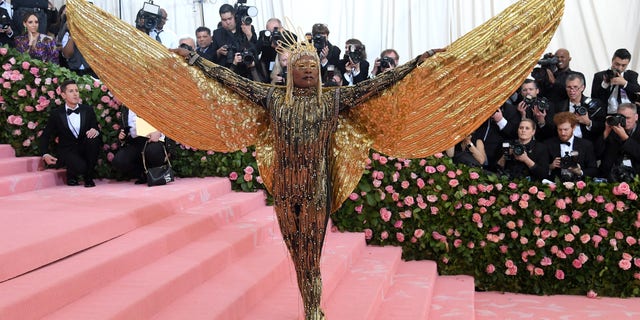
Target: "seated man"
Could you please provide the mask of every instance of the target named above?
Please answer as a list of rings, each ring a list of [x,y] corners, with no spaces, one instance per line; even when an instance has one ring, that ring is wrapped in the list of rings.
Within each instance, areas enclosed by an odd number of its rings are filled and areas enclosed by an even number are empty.
[[[112,164],[114,168],[131,178],[136,178],[135,184],[143,184],[147,182],[146,175],[144,168],[142,154],[144,149],[145,161],[147,168],[158,167],[165,163],[165,150],[163,144],[165,138],[163,134],[148,125],[145,121],[138,117],[133,111],[123,107],[122,112],[122,128],[118,137],[121,143],[121,147],[112,160]],[[150,131],[148,133],[143,131]]]
[[[555,115],[553,119],[559,135],[546,141],[547,148],[549,152],[549,158],[552,161],[549,166],[551,179],[559,178],[563,181],[575,181],[583,179],[585,176],[596,177],[598,173],[593,144],[588,140],[576,137],[574,135],[575,128],[578,122],[574,113],[568,112],[560,112]]]
[[[640,168],[640,130],[637,130],[637,125],[638,117],[636,104],[628,103],[623,103],[618,106],[617,115],[607,118],[606,125],[602,138],[604,139],[604,149],[601,166],[601,175],[614,181],[626,180],[621,178],[619,174],[623,173],[621,167],[625,171],[634,175],[638,175],[638,168]]]
[[[65,107],[52,109],[46,125],[40,138],[39,149],[46,164],[58,167],[67,166],[67,184],[71,186],[78,185],[79,176],[83,177],[85,187],[94,187],[94,168],[97,162],[98,153],[103,141],[97,137],[100,135],[96,114],[91,106],[79,104],[80,98],[77,84],[72,80],[65,80],[60,87],[61,95],[65,102]],[[48,153],[51,138],[58,138],[57,158]]]

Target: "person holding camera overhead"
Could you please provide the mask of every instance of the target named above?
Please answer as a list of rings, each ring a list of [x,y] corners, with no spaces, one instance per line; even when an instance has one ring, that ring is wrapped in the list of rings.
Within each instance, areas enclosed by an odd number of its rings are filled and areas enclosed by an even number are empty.
[[[154,28],[152,28],[148,34],[150,36],[158,41],[168,48],[175,48],[179,45],[177,35],[172,31],[164,28],[165,24],[168,19],[168,14],[164,8],[159,8],[159,16],[157,20],[157,23]]]
[[[549,162],[549,154],[546,145],[535,140],[534,137],[536,129],[536,123],[531,119],[522,119],[519,124],[517,131],[518,138],[510,143],[508,142],[503,143],[503,155],[498,161],[499,172],[506,174],[510,179],[527,177],[532,180],[540,181],[548,177],[549,171],[547,165]]]
[[[235,7],[229,4],[224,4],[220,7],[219,12],[221,20],[220,27],[213,32],[213,47],[216,52],[216,63],[231,69],[237,74],[243,77],[257,81],[262,82],[264,77],[261,71],[257,69],[258,65],[257,60],[257,36],[252,25],[252,19],[248,14],[248,7],[238,2]]]
[[[616,114],[618,105],[629,102],[633,103],[638,101],[638,94],[640,91],[640,84],[638,84],[638,73],[627,69],[631,59],[631,54],[627,49],[621,48],[614,52],[610,69],[598,72],[594,76],[591,88],[591,97],[596,98],[602,101],[606,101],[608,105],[607,110],[607,114]]]
[[[520,89],[520,93],[523,99],[516,105],[518,113],[520,114],[520,120],[525,119],[531,119],[535,121],[537,125],[536,134],[536,139],[543,141],[556,135],[552,123],[554,109],[547,99],[539,96],[540,91],[535,80],[531,79],[526,79]]]
[[[550,53],[545,54],[543,58],[537,63],[541,66],[534,69],[531,74],[533,78],[537,80],[540,91],[540,95],[545,97],[553,104],[559,103],[568,98],[567,92],[565,86],[566,79],[570,73],[581,73],[570,69],[570,61],[572,59],[568,50],[560,47],[554,54]]]
[[[341,50],[338,47],[333,45],[328,41],[329,31],[327,24],[317,23],[312,26],[312,41],[320,58],[321,66],[321,79],[327,79],[327,69],[332,65],[334,69],[338,64],[340,59]]]
[[[345,53],[343,58],[338,63],[337,67],[340,73],[343,78],[342,83],[346,85],[353,85],[368,79],[369,63],[365,60],[367,59],[365,46],[359,39],[348,39],[345,44]]]
[[[585,88],[584,77],[581,73],[570,73],[566,78],[566,91],[568,98],[556,105],[555,113],[568,111],[575,114],[578,124],[575,129],[574,134],[576,137],[588,139],[594,144],[601,135],[604,129],[604,125],[606,114],[606,108],[601,101],[587,97],[583,93]]]
[[[575,181],[580,180],[587,176],[594,177],[598,176],[598,171],[593,144],[588,140],[576,137],[574,135],[575,128],[578,123],[575,114],[567,111],[555,114],[553,119],[557,132],[557,136],[552,138],[545,142],[547,146],[550,162],[549,166],[550,178],[554,179],[558,178],[562,181]]]
[[[638,119],[637,106],[631,103],[623,103],[618,106],[617,114],[607,117],[606,124],[602,137],[604,147],[600,169],[601,176],[616,181],[623,181],[628,180],[623,177],[625,173],[630,174],[626,178],[637,175],[640,167],[640,131],[637,126]]]

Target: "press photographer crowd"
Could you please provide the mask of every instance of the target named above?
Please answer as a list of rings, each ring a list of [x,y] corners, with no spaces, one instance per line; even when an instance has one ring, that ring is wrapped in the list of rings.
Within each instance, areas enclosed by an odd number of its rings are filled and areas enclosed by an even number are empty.
[[[487,172],[511,178],[526,178],[539,181],[577,181],[589,177],[596,181],[631,181],[637,176],[640,165],[640,132],[637,128],[640,91],[637,72],[627,69],[632,56],[628,49],[620,48],[613,53],[610,67],[593,75],[590,95],[585,94],[586,80],[584,73],[570,69],[571,55],[567,48],[545,54],[519,89],[474,132],[445,153],[457,163],[482,168]],[[258,8],[246,5],[246,0],[239,0],[233,5],[224,3],[219,9],[219,21],[216,30],[203,26],[197,28],[193,35],[178,36],[164,26],[169,16],[167,11],[151,1],[145,2],[136,17],[134,26],[168,48],[183,47],[250,80],[278,85],[286,85],[288,57],[275,50],[286,43],[285,39],[297,39],[293,33],[285,29],[279,18],[268,19],[263,30],[257,31],[253,20]],[[50,2],[38,0],[13,0],[13,7],[5,1],[0,2],[0,45],[8,45],[37,59],[62,65],[82,75],[87,74],[97,77],[77,49],[66,25],[65,6],[57,10]],[[315,47],[320,58],[323,86],[349,86],[374,78],[381,73],[397,67],[400,59],[397,51],[391,48],[384,50],[369,64],[365,44],[355,38],[346,40],[343,50],[329,41],[329,26],[317,22],[305,36]],[[114,160],[114,165],[140,183],[146,182],[143,160],[155,167],[167,160],[166,153],[162,151],[169,139],[157,130],[140,136],[136,121],[143,121],[128,109],[120,138],[125,152]],[[85,186],[92,186],[91,159],[85,154],[77,155],[84,161],[75,168],[69,157],[59,154],[69,171],[68,181],[77,184],[78,175],[84,177]],[[71,112],[69,125],[79,130],[81,125]],[[65,108],[73,110],[79,104],[70,97]],[[60,133],[50,128],[45,138],[49,139]],[[44,153],[46,163],[55,164],[52,156]],[[73,96],[63,90],[63,96]],[[148,157],[140,156],[143,149]]]

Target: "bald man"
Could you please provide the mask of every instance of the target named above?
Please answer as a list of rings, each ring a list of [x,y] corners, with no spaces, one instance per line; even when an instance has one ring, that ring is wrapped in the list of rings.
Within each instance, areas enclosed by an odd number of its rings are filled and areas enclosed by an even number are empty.
[[[584,80],[584,75],[580,72],[571,70],[570,67],[571,56],[568,50],[564,48],[560,48],[554,53],[558,60],[557,69],[554,73],[552,70],[546,69],[547,77],[542,79],[541,84],[539,82],[540,94],[550,100],[553,105],[568,99],[565,83],[568,75],[571,73],[576,73],[581,74]]]

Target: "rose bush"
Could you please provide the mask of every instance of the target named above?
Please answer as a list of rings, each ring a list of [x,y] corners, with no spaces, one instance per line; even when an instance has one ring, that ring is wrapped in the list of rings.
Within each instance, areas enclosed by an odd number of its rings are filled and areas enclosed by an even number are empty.
[[[525,180],[507,181],[479,170],[455,165],[441,154],[425,159],[395,159],[372,151],[361,180],[340,210],[332,215],[335,229],[363,232],[369,244],[402,246],[404,259],[429,259],[437,261],[441,274],[465,274],[474,276],[477,289],[542,294],[577,294],[590,296],[640,296],[640,206],[637,201],[638,179],[631,183],[609,184],[590,181],[552,185],[544,185]],[[119,178],[109,164],[119,147],[117,135],[120,125],[120,103],[105,86],[89,77],[78,77],[67,69],[45,64],[6,48],[0,48],[1,78],[0,117],[3,121],[0,142],[11,144],[19,156],[38,155],[37,139],[44,127],[50,109],[61,105],[57,84],[68,78],[77,79],[83,102],[95,107],[102,131],[103,149],[98,167],[99,176],[103,178]],[[172,163],[178,176],[187,177],[220,176],[229,178],[235,190],[252,191],[263,188],[252,147],[231,153],[198,150],[179,144],[171,149]]]

